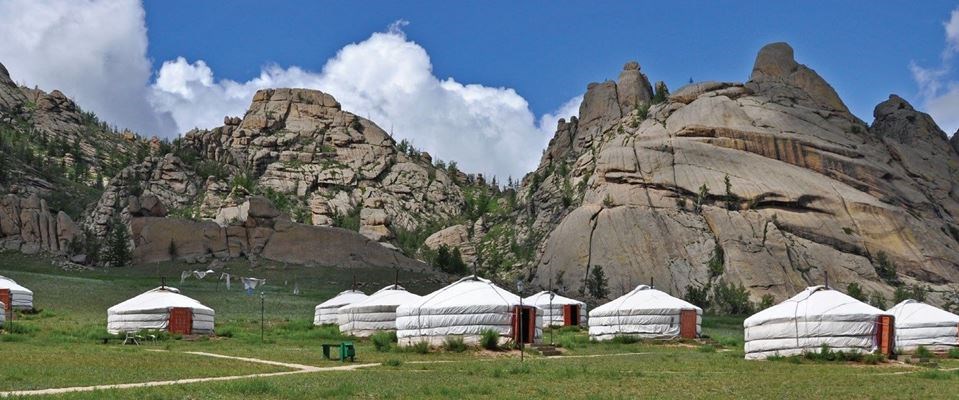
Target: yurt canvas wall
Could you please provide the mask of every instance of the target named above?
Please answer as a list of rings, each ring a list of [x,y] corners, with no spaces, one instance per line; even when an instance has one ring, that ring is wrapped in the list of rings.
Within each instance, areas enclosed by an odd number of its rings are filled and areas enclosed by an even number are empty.
[[[338,324],[338,310],[342,307],[367,298],[368,296],[360,291],[352,290],[348,290],[339,293],[338,295],[315,306],[314,325],[333,324]]]
[[[587,322],[587,308],[584,302],[554,294],[551,299],[551,291],[542,291],[524,299],[524,304],[529,304],[538,308],[544,322],[544,326],[562,326],[577,325],[584,326]]]
[[[165,330],[173,333],[192,334],[212,334],[214,330],[214,310],[189,297],[180,294],[178,289],[170,287],[158,287],[116,305],[108,309],[108,332],[115,334],[126,332],[134,332],[144,330]]]
[[[0,276],[0,302],[5,304],[5,310],[18,309],[29,309],[33,308],[33,292],[30,290],[20,285],[12,279],[6,277]]]
[[[364,299],[342,307],[338,311],[338,322],[342,333],[359,337],[367,337],[378,331],[392,331],[396,329],[396,310],[398,306],[414,302],[422,298],[420,296],[409,292],[399,285],[390,285],[376,292]]]
[[[746,359],[764,359],[772,355],[789,356],[818,351],[825,345],[836,351],[869,353],[878,350],[888,354],[893,350],[894,324],[892,315],[835,290],[820,286],[809,288],[789,299],[753,315],[744,321]]]
[[[469,276],[425,296],[418,301],[398,307],[396,313],[397,336],[401,345],[411,345],[421,342],[426,342],[433,346],[440,346],[448,336],[461,337],[466,343],[473,344],[478,343],[484,330],[493,330],[499,334],[501,342],[511,341],[514,335],[514,323],[519,320],[519,330],[515,330],[517,334],[523,329],[531,342],[542,336],[542,319],[533,306],[525,306],[525,313],[520,308],[521,298],[497,286],[488,280],[473,276]],[[518,319],[517,315],[527,315],[528,319]]]
[[[646,285],[641,285],[626,294],[589,312],[589,334],[592,339],[601,341],[610,340],[617,336],[626,336],[649,339],[693,338],[700,336],[702,309],[692,304]]]
[[[959,315],[954,314],[930,305],[912,299],[901,302],[887,311],[895,317],[895,338],[896,348],[905,351],[914,351],[921,345],[932,351],[947,351],[951,348],[959,346]]]

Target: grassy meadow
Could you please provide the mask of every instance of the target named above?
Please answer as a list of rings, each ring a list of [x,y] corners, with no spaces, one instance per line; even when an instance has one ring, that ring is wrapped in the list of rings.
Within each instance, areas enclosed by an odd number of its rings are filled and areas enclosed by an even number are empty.
[[[351,285],[354,272],[367,294],[394,281],[394,271],[297,267],[261,263],[254,268],[245,262],[226,263],[223,270],[237,275],[266,278],[264,340],[260,338],[260,296],[247,296],[236,281],[229,292],[212,277],[179,283],[180,271],[206,267],[168,263],[130,268],[66,272],[44,259],[0,252],[0,273],[34,290],[37,314],[20,314],[0,337],[0,391],[24,390],[289,371],[286,367],[186,354],[195,351],[325,367],[343,364],[323,359],[319,344],[345,340],[335,327],[312,327],[313,306]],[[461,352],[433,349],[426,354],[394,347],[377,349],[370,340],[357,340],[357,363],[376,363],[381,365],[350,371],[325,371],[273,377],[44,396],[73,399],[136,399],[415,398],[571,398],[576,399],[677,398],[815,399],[824,398],[955,398],[959,382],[959,359],[941,359],[922,367],[892,362],[873,365],[792,358],[779,361],[744,361],[742,350],[742,317],[705,316],[703,326],[707,342],[637,342],[591,343],[583,330],[559,329],[546,333],[543,341],[560,344],[564,357],[545,358],[528,350],[525,362],[520,362],[518,351],[491,351],[471,349]],[[107,307],[159,285],[160,275],[173,287],[215,309],[217,337],[192,340],[169,338],[139,346],[104,345],[97,340],[105,335]],[[400,283],[415,293],[426,293],[446,284],[434,278],[401,272]],[[292,295],[294,283],[300,288],[300,295]]]

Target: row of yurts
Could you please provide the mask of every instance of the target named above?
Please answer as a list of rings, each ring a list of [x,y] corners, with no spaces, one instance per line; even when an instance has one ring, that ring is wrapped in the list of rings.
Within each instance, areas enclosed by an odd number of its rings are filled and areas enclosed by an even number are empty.
[[[494,330],[505,340],[533,342],[542,336],[542,326],[586,325],[585,303],[544,291],[523,299],[478,276],[468,276],[425,296],[410,293],[398,285],[390,285],[368,296],[360,291],[347,290],[315,307],[314,324],[338,324],[343,333],[359,337],[368,336],[377,331],[396,331],[400,344],[409,345],[424,341],[437,346],[449,336],[458,336],[468,343],[476,343],[484,331]],[[811,287],[783,302],[754,314],[744,321],[746,359],[760,359],[775,355],[786,356],[817,350],[825,345],[834,350],[866,352],[880,351],[890,354],[896,349],[909,352],[921,345],[939,352],[959,345],[959,315],[913,300],[905,300],[885,312],[825,286]],[[617,336],[659,339],[700,337],[703,309],[646,285],[640,285],[628,293],[589,312],[589,336],[596,340],[609,340]],[[108,308],[108,332],[115,333],[160,329],[189,334],[212,334],[214,326],[214,310],[170,287],[159,287]],[[11,279],[0,276],[0,305],[4,310],[33,308],[33,293]],[[0,313],[1,324],[5,313]]]

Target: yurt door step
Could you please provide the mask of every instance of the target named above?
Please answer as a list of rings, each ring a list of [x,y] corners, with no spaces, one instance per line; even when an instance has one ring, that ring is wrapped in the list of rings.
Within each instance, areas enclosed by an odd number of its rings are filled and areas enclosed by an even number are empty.
[[[513,341],[517,343],[532,344],[535,337],[536,322],[536,314],[535,307],[529,306],[514,306],[512,322]]]
[[[4,305],[4,311],[8,311],[12,309],[12,298],[11,293],[9,289],[0,289],[0,300]]]
[[[581,310],[580,305],[576,304],[567,304],[563,306],[564,326],[577,326],[580,324],[581,316]]]
[[[191,308],[172,308],[170,311],[170,316],[168,328],[170,333],[177,333],[187,335],[192,333],[193,314]]]
[[[697,336],[697,314],[696,310],[680,310],[680,337],[686,339],[695,339]]]
[[[895,332],[894,317],[890,315],[881,315],[877,317],[876,328],[876,343],[880,352],[888,357],[893,355],[895,343]]]

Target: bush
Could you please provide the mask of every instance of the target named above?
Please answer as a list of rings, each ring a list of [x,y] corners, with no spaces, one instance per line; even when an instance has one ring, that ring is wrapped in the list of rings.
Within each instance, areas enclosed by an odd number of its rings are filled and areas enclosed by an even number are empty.
[[[689,285],[686,288],[686,293],[683,299],[690,303],[698,306],[704,309],[710,308],[709,299],[709,285],[701,287],[696,287]]]
[[[880,353],[873,353],[871,354],[866,354],[863,358],[862,362],[871,365],[875,365],[885,361],[885,355]]]
[[[455,247],[451,250],[450,247],[444,244],[439,247],[432,263],[433,267],[450,274],[462,274],[468,271],[465,263],[462,258],[459,248]]]
[[[931,351],[924,346],[918,346],[915,352],[916,356],[922,359],[928,359],[933,358],[933,355]]]
[[[710,278],[718,277],[722,275],[724,271],[724,250],[718,242],[715,243],[713,254],[707,264]]]
[[[480,343],[483,348],[494,351],[499,349],[499,340],[500,336],[498,332],[492,329],[489,329],[482,331],[481,336]]]
[[[389,352],[393,344],[397,342],[397,337],[395,332],[375,332],[370,338],[374,346],[376,351],[381,352]]]
[[[425,341],[421,341],[416,343],[412,346],[412,350],[417,353],[420,354],[426,354],[429,352],[430,348],[429,343]]]
[[[847,295],[856,299],[860,301],[866,301],[866,296],[859,284],[855,282],[848,284],[846,289]]]
[[[758,306],[758,310],[763,310],[772,306],[775,304],[775,297],[770,294],[766,294],[762,296],[761,301]]]
[[[950,358],[955,359],[959,359],[959,347],[953,347],[948,351],[947,356]]]
[[[889,259],[886,253],[880,250],[877,254],[874,267],[878,276],[887,282],[894,285],[898,285],[897,268]]]
[[[725,282],[720,282],[714,287],[712,302],[714,311],[718,313],[730,315],[743,315],[752,314],[754,308],[749,299],[749,293],[743,285],[726,284]]]
[[[444,341],[444,349],[447,351],[460,353],[466,351],[467,347],[463,340],[463,338],[459,336],[448,336]]]
[[[610,341],[613,343],[622,344],[631,344],[639,342],[639,339],[633,336],[623,335],[618,335],[613,337],[614,338]]]

